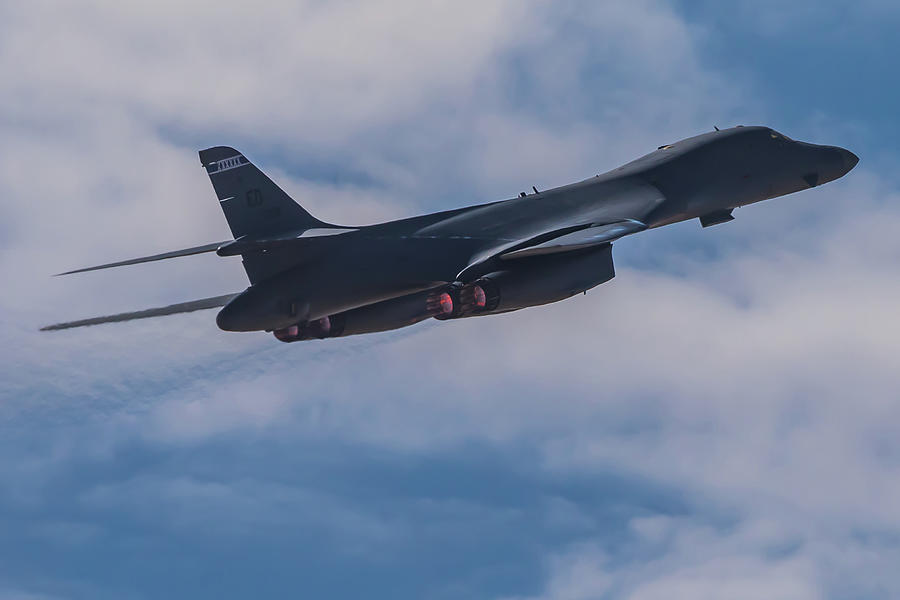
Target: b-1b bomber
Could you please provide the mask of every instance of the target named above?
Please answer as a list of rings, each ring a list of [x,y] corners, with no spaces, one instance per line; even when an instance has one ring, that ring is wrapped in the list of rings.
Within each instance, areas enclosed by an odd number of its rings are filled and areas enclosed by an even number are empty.
[[[215,323],[223,330],[239,332],[266,331],[285,343],[399,329],[430,318],[447,320],[497,314],[560,301],[600,285],[615,277],[611,245],[622,237],[694,218],[704,227],[730,222],[735,208],[822,185],[846,175],[858,162],[858,157],[844,148],[796,141],[766,126],[736,126],[663,145],[651,153],[601,175],[553,189],[523,193],[511,199],[370,225],[353,227],[330,224],[313,217],[236,149],[220,145],[199,152],[234,239],[62,273],[69,274],[211,252],[223,257],[240,256],[250,284],[244,291],[152,309],[50,325],[42,330],[55,330],[219,308]]]

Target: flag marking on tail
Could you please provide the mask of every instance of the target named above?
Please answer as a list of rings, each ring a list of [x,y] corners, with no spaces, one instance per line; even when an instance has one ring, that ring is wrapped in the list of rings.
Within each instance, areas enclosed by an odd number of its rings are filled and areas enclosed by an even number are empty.
[[[212,162],[205,166],[209,175],[212,175],[243,166],[249,164],[249,161],[242,155],[238,155],[231,157]]]

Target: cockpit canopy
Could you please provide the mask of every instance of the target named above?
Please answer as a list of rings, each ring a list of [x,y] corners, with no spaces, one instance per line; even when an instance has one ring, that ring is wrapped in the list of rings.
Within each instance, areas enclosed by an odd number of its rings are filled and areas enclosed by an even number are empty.
[[[794,140],[783,134],[772,129],[769,129],[769,134],[772,139],[778,139],[793,142]]]

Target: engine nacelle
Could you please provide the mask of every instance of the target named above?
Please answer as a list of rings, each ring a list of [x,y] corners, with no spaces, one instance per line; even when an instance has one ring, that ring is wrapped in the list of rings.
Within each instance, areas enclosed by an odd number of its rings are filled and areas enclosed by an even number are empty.
[[[428,309],[429,300],[433,295],[433,291],[417,293],[379,302],[333,315],[311,322],[304,323],[278,330],[273,331],[274,336],[281,341],[288,342],[344,336],[392,330],[411,325],[434,316]]]
[[[273,331],[273,335],[279,340],[285,342],[291,342],[309,339],[323,339],[329,337],[333,337],[341,331],[343,325],[337,315],[332,316],[328,316],[312,321],[294,325],[281,329],[277,329]]]
[[[610,280],[615,276],[611,245],[580,251],[545,255],[508,261],[509,267],[488,274],[472,283],[485,291],[489,301],[485,308],[461,316],[506,312],[555,302],[585,291]]]
[[[599,248],[510,260],[507,267],[490,273],[468,284],[454,283],[432,290],[383,301],[274,331],[275,338],[285,342],[318,339],[392,330],[408,326],[432,317],[442,320],[506,312],[555,302],[587,290],[612,279],[615,275],[610,244]]]
[[[475,282],[465,285],[458,283],[453,284],[431,294],[428,298],[426,308],[430,314],[439,320],[445,320],[489,312],[495,309],[499,300],[497,292],[497,287],[492,281],[481,279]]]

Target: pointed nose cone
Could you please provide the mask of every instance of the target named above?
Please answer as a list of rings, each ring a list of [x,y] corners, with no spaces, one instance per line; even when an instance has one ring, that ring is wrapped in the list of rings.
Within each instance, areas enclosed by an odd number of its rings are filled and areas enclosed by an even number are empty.
[[[819,178],[817,184],[821,184],[841,178],[851,171],[858,164],[859,158],[852,152],[839,146],[822,146],[820,162],[821,167],[817,171]]]
[[[850,171],[857,165],[859,161],[859,157],[852,152],[848,150],[842,148],[840,149],[845,170],[845,173]]]

